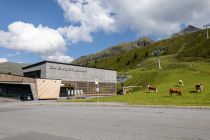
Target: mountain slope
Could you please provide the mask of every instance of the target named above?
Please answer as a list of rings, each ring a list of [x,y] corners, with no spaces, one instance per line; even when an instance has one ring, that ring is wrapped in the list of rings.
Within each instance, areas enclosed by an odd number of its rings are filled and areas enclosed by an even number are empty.
[[[202,30],[199,28],[195,27],[191,25],[188,25],[187,27],[179,32],[172,35],[172,37],[175,37],[188,34],[191,33],[192,33]]]
[[[16,75],[23,75],[22,68],[23,67],[27,65],[28,64],[14,63],[10,62],[6,62],[4,63],[0,63],[0,73],[8,73]]]
[[[130,69],[134,69],[141,66],[140,64],[146,59],[151,58],[149,57],[154,57],[153,52],[155,49],[159,49],[163,50],[161,54],[162,55],[168,55],[175,54],[178,59],[182,59],[184,61],[189,60],[193,61],[202,59],[206,61],[210,59],[210,40],[207,40],[205,36],[206,34],[206,30],[202,30],[200,31],[189,34],[168,39],[153,43],[153,44],[145,48],[136,48],[127,52],[124,52],[118,55],[116,55],[106,59],[100,60],[96,62],[92,62],[87,65],[88,66],[114,69],[118,71],[125,71]]]
[[[126,102],[130,104],[145,105],[167,105],[190,106],[210,106],[210,87],[208,86],[210,81],[210,38],[208,41],[206,38],[206,31],[203,30],[183,35],[156,42],[149,46],[145,48],[136,48],[127,52],[105,59],[94,62],[89,63],[88,66],[91,66],[103,68],[108,68],[117,70],[119,73],[117,74],[123,74],[130,75],[132,78],[125,82],[124,86],[130,86],[134,87],[131,94],[126,95],[122,96],[116,96],[110,97],[100,98],[100,102]],[[171,88],[174,87],[182,89],[182,96],[175,95],[171,96],[169,94],[169,88]],[[162,50],[161,51],[160,60],[162,69],[157,69],[157,58],[154,54],[154,50],[158,49]],[[156,86],[158,90],[158,93],[149,93],[147,86],[149,84]],[[195,85],[199,83],[203,84],[205,88],[203,92],[199,93],[196,92]],[[184,80],[184,86],[182,87],[177,84],[179,80]],[[82,101],[91,102],[95,102],[98,100],[96,99],[88,99]],[[118,84],[118,93],[122,94],[121,84]]]
[[[135,41],[124,43],[109,48],[95,54],[87,55],[88,56],[83,56],[79,58],[72,62],[74,64],[84,65],[88,65],[88,64],[96,61],[105,59],[110,58],[113,56],[122,54],[122,53],[126,52],[139,48],[144,48],[149,46],[154,43],[154,41],[147,37],[142,37]],[[176,37],[188,35],[188,34],[193,33],[200,31],[202,30],[198,28],[191,25],[189,25],[184,29],[179,32],[172,35],[171,38],[175,38]]]
[[[145,105],[167,105],[190,106],[210,106],[210,87],[208,86],[210,81],[210,66],[208,62],[204,62],[200,61],[196,62],[184,62],[178,59],[177,59],[176,55],[168,55],[160,57],[162,66],[161,70],[155,68],[156,58],[152,57],[141,63],[143,65],[150,63],[154,63],[153,68],[149,65],[143,68],[140,67],[135,69],[127,70],[127,74],[133,77],[125,83],[125,86],[141,86],[137,88],[134,88],[132,93],[127,95],[121,96],[117,96],[102,98],[101,97],[100,102],[126,102],[130,104]],[[175,95],[171,96],[169,94],[169,87],[177,87],[182,89],[182,96]],[[151,84],[157,87],[159,93],[149,93],[147,87],[148,84]],[[202,83],[206,89],[201,93],[197,93],[195,87],[197,83]],[[182,87],[178,85],[178,80],[184,80],[184,86]],[[90,99],[86,102],[96,102],[98,99]]]
[[[109,58],[115,55],[121,54],[121,53],[129,51],[140,47],[140,48],[149,46],[150,44],[154,43],[154,41],[147,37],[142,37],[135,41],[131,42],[123,43],[109,48],[99,52],[98,53],[85,56],[83,56],[79,58],[72,62],[74,64],[85,65],[90,62],[93,62],[104,59]]]

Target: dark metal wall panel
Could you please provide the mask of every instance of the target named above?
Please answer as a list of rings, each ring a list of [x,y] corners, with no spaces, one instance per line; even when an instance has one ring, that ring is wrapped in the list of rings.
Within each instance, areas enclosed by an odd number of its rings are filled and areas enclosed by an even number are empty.
[[[96,89],[96,84],[93,82],[83,82],[67,81],[62,81],[62,84],[66,85],[65,86],[63,90],[62,90],[64,93],[65,95],[65,87],[70,89],[83,90],[83,93],[86,94],[91,95],[95,95],[97,94]],[[117,84],[113,83],[99,83],[99,94],[104,95],[116,95],[117,93]]]

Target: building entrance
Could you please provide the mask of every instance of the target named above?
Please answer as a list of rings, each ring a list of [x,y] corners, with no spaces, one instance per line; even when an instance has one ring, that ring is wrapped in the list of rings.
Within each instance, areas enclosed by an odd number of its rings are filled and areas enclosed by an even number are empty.
[[[4,97],[16,99],[25,101],[28,100],[33,100],[33,97],[32,92],[30,86],[31,85],[17,84],[8,84],[0,83],[0,97]]]

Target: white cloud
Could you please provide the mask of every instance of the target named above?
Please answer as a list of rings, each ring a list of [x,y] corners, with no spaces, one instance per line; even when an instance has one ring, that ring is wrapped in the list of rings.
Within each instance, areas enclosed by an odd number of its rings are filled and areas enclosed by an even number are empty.
[[[0,46],[1,46],[12,49],[18,50],[22,50],[35,53],[44,55],[53,53],[57,51],[63,51],[66,49],[65,44],[65,42],[63,38],[58,31],[47,27],[42,27],[44,26],[40,25],[36,27],[32,24],[22,22],[18,21],[20,22],[15,22],[9,25],[8,26],[8,32],[0,31]]]
[[[209,22],[210,8],[209,9],[210,0],[178,0],[174,1],[170,0],[57,0],[58,3],[64,11],[64,17],[69,23],[69,25],[55,29],[40,25],[36,26],[32,24],[19,21],[8,25],[8,31],[0,30],[0,46],[3,47],[19,51],[31,52],[39,55],[43,58],[55,61],[60,61],[69,62],[73,60],[71,57],[64,55],[67,49],[66,42],[76,43],[81,41],[88,42],[93,42],[93,33],[101,31],[106,33],[122,31],[123,30],[132,30],[143,36],[148,35],[155,35],[162,38],[180,30],[180,24],[191,24],[200,27],[204,24]],[[10,54],[10,56],[18,55],[20,54]]]
[[[5,58],[0,58],[0,63],[4,63],[9,61]]]
[[[102,30],[102,31],[107,32],[111,32],[116,31],[114,20],[111,15],[108,9],[107,9],[101,5],[101,1],[99,0],[73,0],[75,1],[69,0],[57,0],[59,4],[62,8],[64,11],[65,19],[72,23],[76,25],[74,26],[70,25],[69,27],[59,28],[59,31],[68,39],[72,42],[75,43],[79,41],[92,42],[92,38],[91,33]]]
[[[113,12],[117,14],[114,16],[115,21],[119,28],[124,28],[133,30],[145,35],[167,35],[171,34],[180,30],[180,25],[183,23],[188,24],[192,24],[201,27],[204,23],[209,22],[209,18],[210,11],[209,7],[210,3],[210,0],[206,0],[202,1],[198,0],[178,0],[174,1],[170,0],[122,0],[108,0],[102,2]]]
[[[58,31],[68,39],[66,40],[68,40],[72,43],[76,43],[80,41],[88,42],[92,42],[93,40],[93,39],[90,33],[91,31],[90,32],[89,28],[87,28],[84,26],[77,27],[75,26],[70,26],[66,27],[58,28]]]
[[[60,62],[69,63],[73,61],[73,60],[74,59],[69,56],[67,56],[62,53],[55,53],[57,54],[51,55],[44,57],[45,59],[51,61],[55,61]]]
[[[57,30],[46,27],[40,25],[36,27],[32,24],[26,23],[19,21],[8,25],[8,31],[4,31],[0,30],[0,46],[3,47],[15,50],[30,52],[37,54],[41,56],[51,56],[55,55],[57,58],[57,53],[62,54],[62,56],[64,56],[64,52],[67,50],[65,41],[63,37]],[[19,51],[15,54],[10,54],[10,56],[19,55]],[[60,61],[61,59],[57,60]]]
[[[124,30],[128,29],[136,32],[142,35],[155,35],[160,37],[169,35],[180,30],[182,24],[191,24],[200,27],[204,24],[209,21],[210,7],[209,9],[210,0],[177,0],[175,1],[169,0],[108,0],[57,0],[60,5],[64,11],[65,18],[72,24],[73,22],[77,27],[73,26],[66,27],[60,30],[67,38],[74,42],[83,41],[92,41],[91,33],[96,32],[100,30],[107,32],[112,32]]]

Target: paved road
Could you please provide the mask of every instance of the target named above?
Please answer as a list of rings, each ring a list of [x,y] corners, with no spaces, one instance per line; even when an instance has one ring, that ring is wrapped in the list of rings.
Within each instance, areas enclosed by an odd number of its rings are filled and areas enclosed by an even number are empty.
[[[0,104],[0,140],[210,140],[210,110],[175,109],[163,108],[154,108],[132,107],[121,107],[117,106],[113,107],[109,106],[72,106],[60,105],[62,106],[26,104],[10,103],[6,104]]]
[[[18,101],[14,99],[4,98],[0,97],[0,103],[5,103],[12,102],[16,102]]]

